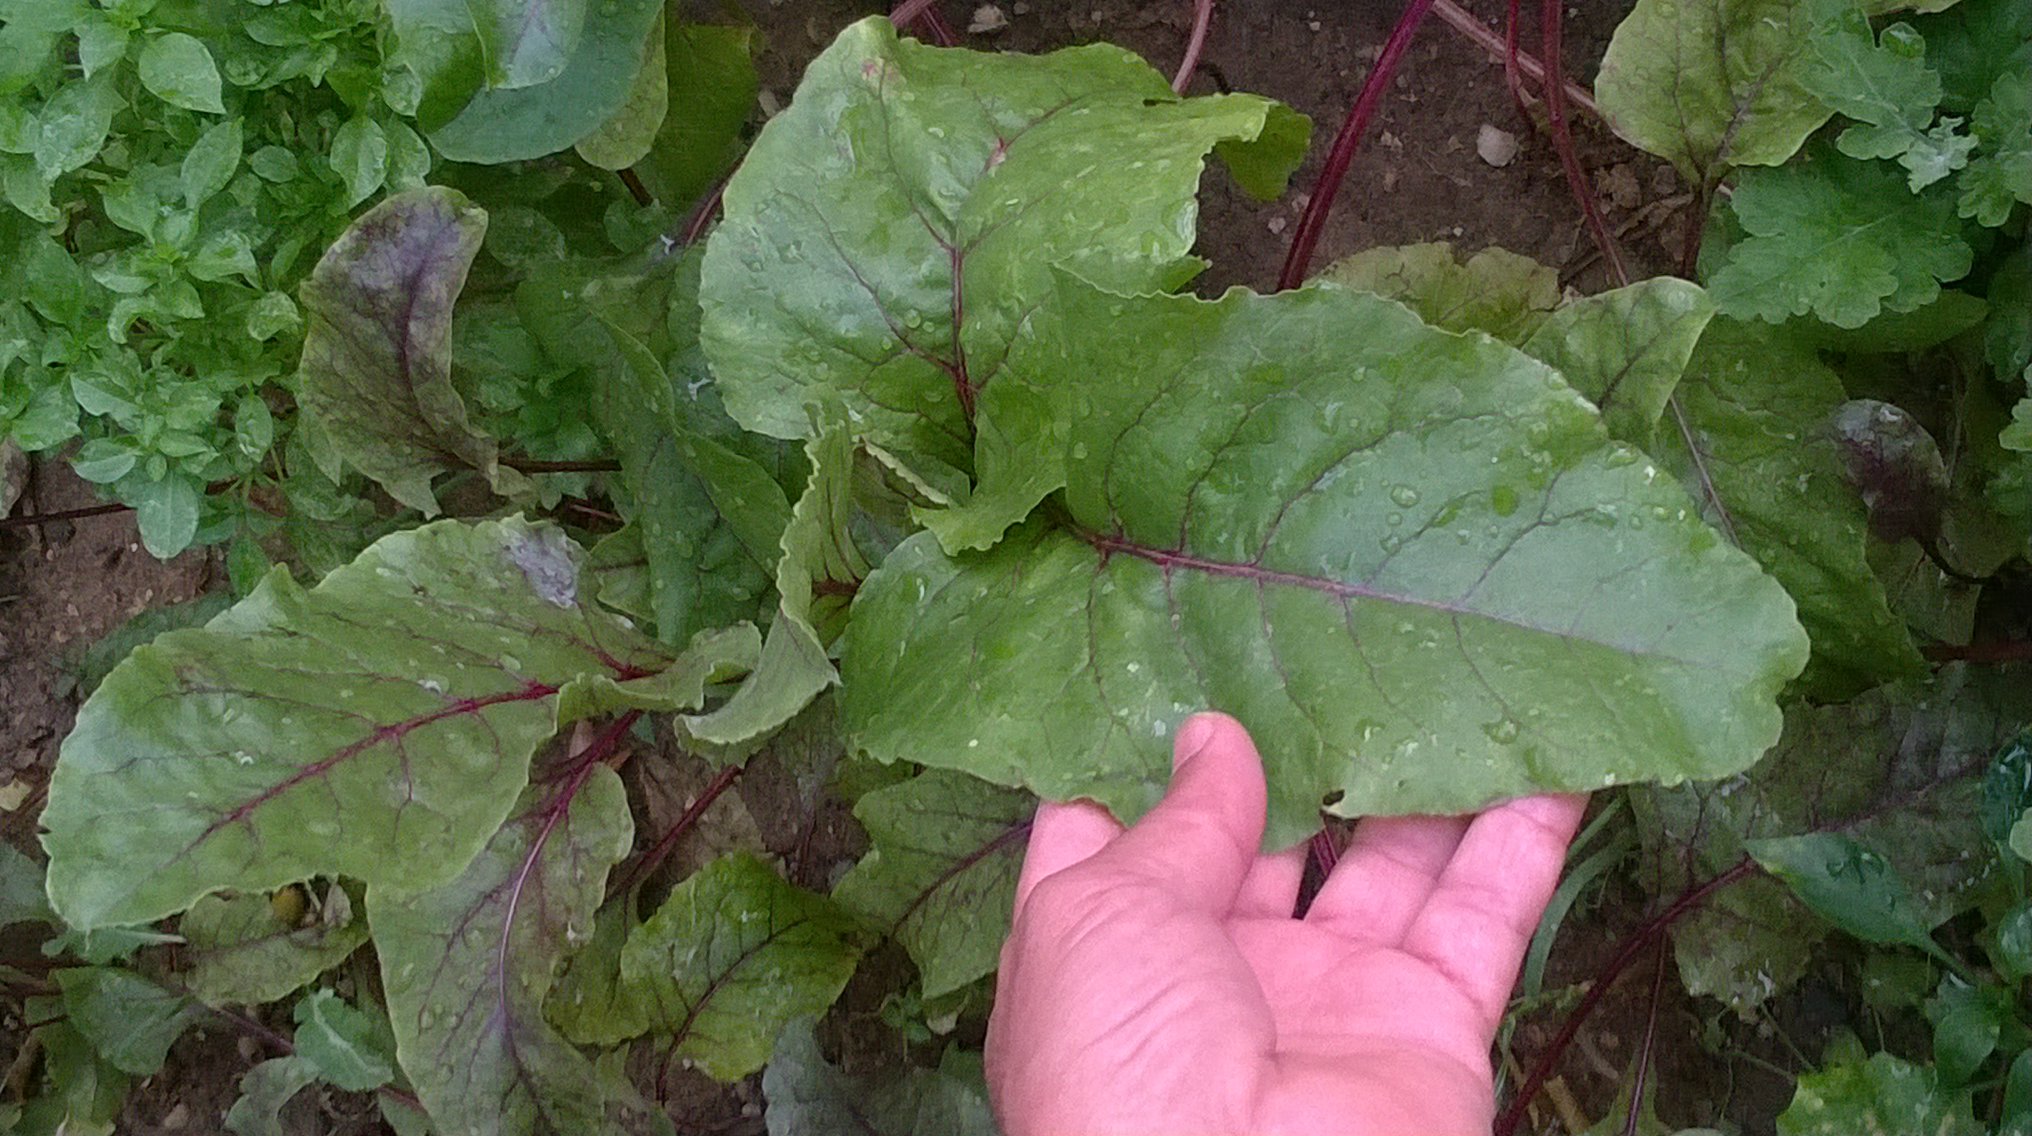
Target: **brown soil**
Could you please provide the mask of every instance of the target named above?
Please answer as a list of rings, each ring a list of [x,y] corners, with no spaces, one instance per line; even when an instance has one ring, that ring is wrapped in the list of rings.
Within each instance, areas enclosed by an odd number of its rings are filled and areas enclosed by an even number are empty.
[[[1582,291],[1606,286],[1550,145],[1515,110],[1490,57],[1435,19],[1422,31],[1350,172],[1314,265],[1375,245],[1444,240],[1467,252],[1498,244],[1556,266]],[[191,598],[224,575],[201,553],[162,565],[140,550],[130,517],[113,516],[0,533],[0,803],[0,839],[30,849],[42,786],[75,710],[64,666],[71,653],[144,608]],[[1398,4],[1329,4],[1319,0],[1263,0],[1222,6],[1194,90],[1211,91],[1217,75],[1236,90],[1270,94],[1313,117],[1314,151],[1283,201],[1262,204],[1240,195],[1220,172],[1209,174],[1204,192],[1200,252],[1214,263],[1201,286],[1272,286],[1304,200],[1336,131],[1400,9]],[[1673,1126],[1730,1121],[1751,1136],[1769,1131],[1790,1090],[1764,1063],[1790,1060],[1773,1037],[1738,1046],[1750,1059],[1712,1057],[1701,1047],[1718,1010],[1688,1002],[1668,973],[1659,1014],[1655,1070],[1660,1114]],[[1028,52],[1105,39],[1132,48],[1167,72],[1176,64],[1191,23],[1190,0],[996,0],[1006,29],[966,36],[977,14],[971,1],[947,0],[939,8],[970,47]],[[699,840],[759,835],[807,886],[824,887],[862,843],[850,816],[833,804],[812,821],[807,755],[758,760]],[[1580,151],[1633,264],[1642,275],[1663,271],[1676,254],[1685,197],[1669,169],[1625,147],[1583,113],[1575,112]],[[242,1073],[269,1052],[224,1021],[179,1043],[168,1070],[135,1093],[120,1130],[133,1133],[216,1132]],[[1651,964],[1634,966],[1561,1067],[1563,1081],[1591,1122],[1609,1113],[1651,1012]],[[763,33],[764,106],[787,102],[803,66],[847,23],[874,9],[851,0],[743,0]],[[1584,982],[1644,915],[1645,894],[1619,882],[1594,907],[1570,920],[1549,985]],[[726,1089],[678,1071],[662,1087],[683,1132],[760,1133],[760,1094],[753,1082]],[[1585,84],[1628,0],[1571,9],[1566,48],[1574,80]],[[360,1102],[307,1093],[290,1109],[291,1132],[334,1133],[380,1131]],[[847,1054],[855,1065],[881,1061],[898,1044],[874,1028],[883,981],[858,981],[848,994],[845,1034],[871,1051]],[[42,512],[93,504],[89,488],[49,465],[17,511]],[[631,785],[648,813],[674,813],[711,775],[702,765],[661,783]],[[1477,156],[1476,135],[1486,125],[1509,132],[1522,144],[1514,161],[1498,169]],[[1516,1055],[1528,1063],[1558,1021],[1550,1014],[1521,1026]],[[0,1021],[0,1066],[9,1059],[22,1023]],[[1494,26],[1502,5],[1475,0],[1467,6]],[[1536,1132],[1565,1132],[1548,1110]],[[717,5],[700,5],[703,19],[721,18]]]

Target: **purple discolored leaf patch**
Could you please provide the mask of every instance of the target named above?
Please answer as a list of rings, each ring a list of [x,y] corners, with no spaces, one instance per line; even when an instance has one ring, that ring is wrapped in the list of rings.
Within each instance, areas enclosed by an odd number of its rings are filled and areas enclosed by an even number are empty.
[[[499,465],[496,441],[469,425],[464,401],[451,382],[450,352],[452,312],[486,228],[486,214],[456,191],[433,187],[392,196],[362,216],[329,249],[300,291],[308,325],[298,382],[304,411],[316,421],[344,461],[380,483],[395,499],[430,516],[438,507],[429,482],[437,473],[462,468],[477,470],[500,492],[514,492],[524,484],[520,475]]]

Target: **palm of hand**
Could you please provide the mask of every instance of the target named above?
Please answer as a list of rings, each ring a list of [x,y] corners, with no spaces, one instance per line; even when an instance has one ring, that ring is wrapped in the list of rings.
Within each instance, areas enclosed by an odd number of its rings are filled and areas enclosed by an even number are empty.
[[[1280,1133],[1397,1134],[1487,1133],[1494,1110],[1488,1048],[1531,930],[1551,888],[1582,803],[1576,798],[1539,798],[1505,805],[1476,819],[1412,818],[1366,821],[1304,920],[1292,919],[1303,851],[1260,857],[1263,786],[1253,747],[1229,719],[1200,719],[1213,724],[1162,806],[1128,833],[1094,806],[1045,806],[1033,834],[989,1037],[990,1082],[1010,1136],[1092,1136],[1121,1133],[1203,1136]]]

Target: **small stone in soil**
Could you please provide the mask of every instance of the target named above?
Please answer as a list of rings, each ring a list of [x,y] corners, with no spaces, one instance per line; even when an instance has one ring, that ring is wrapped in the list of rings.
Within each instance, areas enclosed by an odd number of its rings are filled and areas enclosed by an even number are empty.
[[[999,6],[992,4],[982,4],[975,9],[967,30],[971,34],[984,34],[1005,30],[1009,25],[1008,17]]]
[[[1476,151],[1479,157],[1490,166],[1500,168],[1509,165],[1515,158],[1520,149],[1518,141],[1514,135],[1491,124],[1484,123],[1480,126],[1476,141]]]

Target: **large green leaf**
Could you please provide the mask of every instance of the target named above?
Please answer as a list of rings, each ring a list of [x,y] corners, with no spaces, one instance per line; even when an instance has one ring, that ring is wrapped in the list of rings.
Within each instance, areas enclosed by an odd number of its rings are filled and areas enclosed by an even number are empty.
[[[660,0],[603,0],[588,4],[583,29],[562,68],[546,80],[527,85],[480,89],[449,120],[429,131],[430,142],[444,158],[459,162],[497,163],[540,158],[568,148],[597,131],[624,106],[651,50],[650,34],[664,8]]]
[[[856,923],[829,900],[794,887],[753,856],[736,854],[718,859],[677,886],[656,914],[632,932],[621,954],[621,979],[634,998],[648,1008],[653,1030],[668,1036],[667,1052],[690,1059],[703,1071],[725,1081],[747,1076],[767,1063],[777,1035],[791,1019],[822,1014],[843,990],[861,952]]]
[[[455,190],[434,187],[392,196],[361,217],[331,246],[301,290],[308,323],[298,389],[304,405],[345,460],[380,483],[397,500],[430,516],[438,510],[430,479],[450,467],[477,469],[504,492],[520,486],[521,476],[499,465],[497,443],[468,424],[465,403],[450,380],[451,312],[485,232],[486,215]]]
[[[873,848],[836,886],[835,899],[900,941],[919,965],[923,997],[935,998],[965,986],[995,970],[1013,906],[1015,884],[1036,803],[1030,794],[993,785],[968,775],[935,768],[901,784],[872,791],[855,804],[854,815],[868,831]]]
[[[1555,311],[1520,345],[1525,352],[1557,368],[1572,386],[1600,407],[1611,435],[1634,442],[1645,438],[1660,418],[1714,312],[1714,304],[1699,286],[1673,277],[1658,277],[1605,293],[1584,297]]]
[[[696,674],[661,676],[670,657],[616,618],[578,600],[578,551],[556,529],[510,520],[473,525],[445,522],[387,537],[307,592],[279,568],[249,597],[202,629],[172,632],[135,651],[84,705],[52,778],[45,823],[52,899],[66,922],[83,929],[146,921],[179,911],[213,890],[262,891],[316,875],[343,875],[390,889],[433,888],[457,874],[494,832],[524,785],[530,754],[555,731],[561,694],[585,705],[695,706],[683,688]],[[582,696],[571,686],[583,678],[597,681]]]
[[[1730,247],[1708,284],[1723,314],[1777,323],[1809,313],[1841,328],[1859,328],[1885,311],[1906,312],[1928,305],[1940,295],[1942,285],[1968,273],[1974,256],[1955,215],[1955,197],[1940,185],[1915,195],[1892,167],[1817,148],[1805,160],[1745,174],[1731,199],[1731,207],[1748,235]]]
[[[307,920],[284,918],[267,895],[206,896],[179,920],[178,931],[185,941],[186,981],[193,994],[209,1005],[241,1004],[260,1005],[281,999],[344,959],[368,940],[368,927],[353,909],[353,898],[342,887],[332,885],[320,911]]]
[[[1558,271],[1535,260],[1494,246],[1479,250],[1465,261],[1459,261],[1452,245],[1444,242],[1370,248],[1337,262],[1321,273],[1320,278],[1403,302],[1428,323],[1452,331],[1480,330],[1514,345],[1523,343],[1562,301]]]
[[[1695,495],[1709,521],[1766,567],[1792,598],[1815,649],[1807,678],[1817,693],[1832,697],[1847,696],[1878,681],[1920,674],[1924,664],[1865,556],[1868,524],[1862,500],[1843,478],[1841,458],[1829,430],[1845,396],[1839,379],[1808,346],[1757,324],[1718,319],[1708,326],[1677,389],[1678,411],[1659,424],[1647,449],[1675,472]]]
[[[1393,302],[1325,286],[1265,298],[1237,291],[1216,302],[1157,296],[1124,299],[1073,283],[1034,316],[1022,366],[1078,382],[1064,523],[1033,521],[986,555],[948,558],[923,534],[902,544],[860,589],[843,659],[844,707],[853,739],[875,757],[961,769],[1052,798],[1092,797],[1131,819],[1154,803],[1168,778],[1167,737],[1189,712],[1209,705],[1238,715],[1264,747],[1270,783],[1269,843],[1287,845],[1314,830],[1323,796],[1343,813],[1458,812],[1521,793],[1722,774],[1748,766],[1778,735],[1774,694],[1803,664],[1807,648],[1783,591],[1702,523],[1683,490],[1635,450],[1609,441],[1591,407],[1545,366],[1486,338],[1437,332]]]
[[[1038,57],[938,49],[899,39],[890,22],[878,16],[851,26],[810,66],[790,108],[770,121],[725,190],[726,219],[710,241],[705,264],[703,341],[731,412],[745,427],[781,438],[808,434],[807,401],[842,399],[862,432],[909,460],[966,469],[973,453],[972,418],[1025,314],[1049,296],[1054,262],[1067,262],[1092,279],[1131,291],[1167,286],[1191,274],[1198,178],[1206,153],[1219,143],[1255,140],[1271,150],[1244,187],[1273,194],[1300,154],[1285,109],[1252,95],[1178,100],[1156,70],[1117,48],[1097,44]],[[1027,490],[1031,504],[1051,488],[1044,484]]]
[[[852,1077],[824,1060],[810,1021],[797,1021],[785,1028],[762,1080],[769,1136],[840,1136],[849,1132],[869,1136],[1000,1136],[984,1087],[949,1071],[912,1068],[888,1078]]]
[[[1801,86],[1812,24],[1805,0],[1639,0],[1610,41],[1594,88],[1614,131],[1637,147],[1670,160],[1689,181],[1702,188],[1717,185],[1732,166],[1774,166],[1787,160],[1830,115],[1830,110]]]
[[[184,32],[170,32],[150,39],[136,57],[136,70],[143,86],[170,105],[199,112],[223,113],[221,77],[212,53],[203,42]]]
[[[567,949],[588,937],[609,869],[629,851],[633,830],[620,777],[598,763],[585,771],[584,784],[530,788],[508,821],[459,877],[435,890],[398,897],[372,887],[367,900],[400,1063],[439,1131],[517,1136],[620,1132],[619,1120],[635,1103],[607,1092],[592,1063],[545,1022],[540,1008]]]

